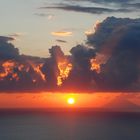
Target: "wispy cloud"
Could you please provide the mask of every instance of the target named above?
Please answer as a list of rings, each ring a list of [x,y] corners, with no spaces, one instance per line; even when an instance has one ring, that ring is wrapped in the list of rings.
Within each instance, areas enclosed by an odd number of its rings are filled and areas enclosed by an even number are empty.
[[[116,13],[120,12],[121,13],[128,12],[132,12],[139,11],[140,7],[140,2],[136,1],[128,0],[65,0],[57,3],[47,4],[39,8],[42,9],[55,9],[69,11],[80,12],[85,13],[96,14],[113,13],[111,12]]]
[[[120,8],[124,8],[122,9],[126,8],[127,9],[132,8],[136,8],[132,10],[139,10],[140,6],[140,2],[136,0],[72,0],[68,1],[70,0],[66,0],[64,1],[68,3],[71,4],[69,3],[73,4],[74,2],[75,6],[77,4],[81,4],[87,2],[85,3],[90,3],[90,5],[91,5],[95,4],[94,5],[98,4],[102,7],[107,6],[107,5],[111,7],[114,5],[117,9],[117,7]]]
[[[71,0],[69,1],[78,2],[85,2],[98,3],[127,3],[133,1],[131,0]],[[64,1],[68,1],[70,0],[66,0]]]
[[[55,32],[51,32],[51,35],[55,36],[59,36],[63,37],[72,36],[73,33],[69,31],[57,31]]]
[[[9,34],[9,36],[16,37],[20,37],[26,35],[26,33],[21,32],[17,32],[15,33]]]
[[[34,15],[41,17],[47,17],[48,20],[52,20],[55,16],[52,14],[39,13],[35,13]]]
[[[67,43],[67,41],[59,39],[57,39],[56,42],[63,43]]]
[[[45,7],[41,7],[41,9],[56,9],[68,11],[80,12],[84,13],[99,14],[107,13],[116,12],[129,12],[132,10],[126,9],[120,9],[122,8],[116,9],[107,8],[97,7],[87,7],[75,5],[62,5],[64,6],[59,6]]]
[[[16,41],[20,39],[18,38],[25,36],[27,34],[23,32],[17,32],[15,33],[14,33],[7,35],[11,37],[14,38],[15,41],[16,39]]]
[[[140,10],[140,3],[123,3],[122,5],[123,7],[134,8],[134,10]]]

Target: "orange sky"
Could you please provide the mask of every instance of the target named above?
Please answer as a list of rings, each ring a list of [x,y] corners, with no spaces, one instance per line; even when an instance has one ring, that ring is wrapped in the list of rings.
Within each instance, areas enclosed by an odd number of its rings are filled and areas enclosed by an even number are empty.
[[[59,93],[55,94],[51,93],[40,93],[36,94],[27,93],[23,94],[0,94],[0,108],[40,108],[63,107],[98,107],[103,106],[109,102],[114,99],[118,96],[120,96],[120,93],[103,93],[85,94],[65,94]],[[67,103],[67,99],[71,97],[75,99],[75,103],[74,105],[70,105]],[[139,100],[136,101],[139,102]]]

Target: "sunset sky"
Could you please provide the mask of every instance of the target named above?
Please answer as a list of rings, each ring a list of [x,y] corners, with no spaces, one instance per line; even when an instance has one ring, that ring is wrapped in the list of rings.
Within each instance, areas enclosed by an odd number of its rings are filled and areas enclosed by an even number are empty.
[[[20,49],[20,53],[31,55],[47,57],[49,55],[48,50],[52,45],[61,45],[65,53],[69,53],[69,50],[74,46],[79,43],[85,43],[86,37],[85,32],[92,28],[96,21],[103,21],[107,17],[113,16],[120,17],[124,17],[139,18],[140,16],[138,8],[135,8],[135,5],[128,5],[127,1],[117,1],[112,0],[109,2],[101,0],[99,2],[96,0],[92,2],[92,0],[27,0],[29,1],[21,0],[11,0],[13,1],[5,0],[0,0],[0,12],[1,22],[0,31],[1,29],[0,35],[5,36],[13,36],[17,38],[13,43]],[[94,13],[86,12],[84,9],[85,7],[106,8],[106,10],[102,9],[98,9]],[[126,12],[113,11],[115,12],[109,11],[106,12],[107,9],[123,9]],[[57,32],[72,32],[69,35],[65,33],[61,35]],[[78,6],[83,8],[83,10],[79,11],[75,9]],[[61,6],[67,7],[65,10],[57,8]],[[68,10],[68,6],[75,6],[75,8]],[[135,0],[135,3],[139,2],[139,0]],[[61,42],[60,40],[64,40],[66,42]],[[50,8],[55,6],[56,8]],[[126,10],[124,9],[129,9],[128,11]]]
[[[140,90],[140,37],[140,5],[139,0],[57,0],[0,0],[0,15],[1,19],[0,30],[0,108],[20,108],[69,107],[101,107],[119,97],[126,98],[126,100],[140,105],[139,95],[137,94]],[[67,103],[68,98],[74,98],[75,102],[73,105]],[[132,92],[138,92],[133,94],[127,95],[127,91]],[[98,91],[99,93],[94,93]]]
[[[62,108],[86,108],[106,108],[109,103],[112,104],[113,104],[114,100],[120,100],[117,98],[121,98],[125,101],[126,100],[130,102],[131,103],[133,103],[138,106],[139,104],[140,106],[140,95],[135,93],[128,94],[124,93],[103,93],[85,94],[78,94],[72,93],[74,94],[60,93],[55,94],[53,93],[47,93],[33,94],[26,93],[22,94],[15,94],[11,95],[7,94],[1,94],[0,97],[0,109],[3,108]],[[68,104],[67,100],[70,98],[74,98],[75,102],[74,104]],[[111,107],[110,105],[110,108],[112,108],[115,106]],[[121,104],[122,106],[123,109],[123,104]],[[130,108],[131,112],[132,111],[131,109],[133,108]],[[116,107],[117,109],[117,105],[116,103]]]

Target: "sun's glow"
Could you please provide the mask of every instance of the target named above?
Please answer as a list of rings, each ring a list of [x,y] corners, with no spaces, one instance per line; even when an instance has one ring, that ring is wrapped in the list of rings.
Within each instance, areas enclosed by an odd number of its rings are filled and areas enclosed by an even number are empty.
[[[74,104],[75,104],[75,99],[71,97],[72,98],[68,98],[67,103],[71,105]]]

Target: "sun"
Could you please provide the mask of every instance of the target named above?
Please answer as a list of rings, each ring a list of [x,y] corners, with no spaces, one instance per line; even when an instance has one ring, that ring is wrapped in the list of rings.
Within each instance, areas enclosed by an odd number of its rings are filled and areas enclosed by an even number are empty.
[[[67,103],[71,105],[74,104],[75,104],[75,99],[71,97],[69,99],[68,97]]]

